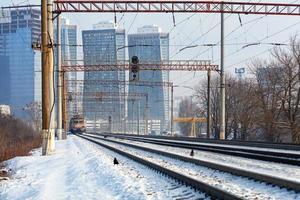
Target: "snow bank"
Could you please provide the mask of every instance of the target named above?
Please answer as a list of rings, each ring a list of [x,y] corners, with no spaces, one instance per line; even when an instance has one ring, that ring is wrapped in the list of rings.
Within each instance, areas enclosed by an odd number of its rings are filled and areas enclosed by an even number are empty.
[[[52,156],[41,156],[41,149],[35,151],[31,156],[14,158],[6,162],[8,166],[14,173],[10,181],[0,181],[0,200],[7,200],[40,199],[44,200],[53,199],[57,200],[62,199],[92,199],[109,200],[118,199],[123,200],[128,199],[132,200],[137,199],[181,199],[195,199],[204,198],[203,194],[196,192],[191,189],[181,185],[170,179],[158,174],[154,171],[105,149],[99,147],[75,136],[70,136],[67,141],[57,141],[57,151]],[[119,165],[113,165],[113,157],[117,157],[120,163]]]

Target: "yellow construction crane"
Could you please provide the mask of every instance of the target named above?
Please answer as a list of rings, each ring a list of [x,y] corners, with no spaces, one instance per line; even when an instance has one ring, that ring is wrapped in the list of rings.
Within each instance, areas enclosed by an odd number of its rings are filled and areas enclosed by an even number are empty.
[[[196,137],[196,125],[195,127],[196,122],[206,122],[206,118],[190,117],[181,117],[177,118],[174,118],[173,120],[174,122],[183,123],[192,123],[191,131],[190,136],[191,137]]]

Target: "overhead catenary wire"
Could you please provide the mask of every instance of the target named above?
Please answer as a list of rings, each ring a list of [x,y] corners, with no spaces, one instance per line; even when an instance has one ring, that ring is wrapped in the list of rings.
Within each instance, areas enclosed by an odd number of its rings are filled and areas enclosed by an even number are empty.
[[[270,35],[268,33],[266,37],[260,40],[256,43],[261,43],[262,45],[261,41],[262,41],[280,33],[300,23],[300,22],[298,22],[290,26],[286,27],[283,29],[281,29],[281,30]],[[229,56],[235,55],[237,53],[243,50],[243,48],[241,48],[241,49],[227,55],[225,55],[225,58]],[[208,49],[204,51],[192,58],[192,59],[196,59],[194,58],[201,56],[199,55],[203,55],[206,52],[210,50],[211,49]],[[239,38],[241,36],[246,34],[252,27],[248,28],[246,32],[244,32],[239,36],[237,37]],[[263,15],[265,16],[260,17],[260,19],[265,18],[263,17],[267,17],[267,15]],[[281,42],[274,42],[274,45],[277,46],[276,43],[283,43]],[[293,3],[294,3],[298,1],[298,0],[294,1],[290,2]],[[217,60],[215,61],[217,61],[221,60],[219,59]],[[283,44],[286,45],[290,45],[288,44]],[[228,35],[225,37],[226,38]],[[268,43],[263,43],[266,44]]]
[[[240,52],[246,48],[247,47],[257,45],[266,44],[276,46],[283,45],[287,46],[289,44],[279,42],[269,43],[262,43],[262,41],[263,41],[270,38],[271,37],[272,37],[289,29],[299,24],[300,24],[300,21],[299,21],[295,23],[286,27],[285,27],[274,33],[269,36],[267,36],[261,39],[255,43],[249,44],[236,51],[233,52],[226,55],[225,54],[225,58],[236,54]],[[216,61],[217,61],[221,59],[217,59]]]

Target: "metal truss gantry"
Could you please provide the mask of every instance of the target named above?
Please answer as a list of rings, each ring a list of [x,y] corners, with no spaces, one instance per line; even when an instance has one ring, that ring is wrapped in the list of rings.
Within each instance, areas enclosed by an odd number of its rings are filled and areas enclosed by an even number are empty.
[[[244,2],[209,1],[189,0],[151,0],[153,1],[145,0],[72,0],[54,0],[54,13],[73,12],[90,12],[115,13],[117,12],[126,13],[134,12],[153,13],[220,13],[253,14],[270,15],[291,15],[300,16],[300,4],[280,3],[266,3]]]
[[[100,97],[102,98],[94,96],[93,96],[89,96],[85,98],[85,102],[90,103],[98,101],[107,102],[120,101],[120,98],[124,98],[124,96],[107,97]],[[126,101],[131,101],[140,100],[144,97],[134,97],[126,96]],[[81,99],[75,98],[71,99],[77,102],[83,102],[83,100]]]
[[[143,86],[156,87],[154,86],[172,87],[173,83],[171,82],[164,82],[140,81],[128,81],[110,80],[66,80],[66,84],[83,85],[87,84],[88,85],[92,85],[97,84],[105,86],[118,85],[128,85]]]
[[[154,62],[148,62],[140,63],[139,65],[139,69],[142,70],[163,70],[188,71],[206,71],[210,70],[213,71],[217,71],[219,66],[215,64],[211,64],[209,60],[170,60],[172,61]],[[128,61],[120,61],[115,64],[109,63],[101,63],[93,65],[62,65],[62,68],[63,72],[80,71],[119,71],[130,70],[130,62]]]
[[[146,93],[129,93],[131,94],[126,93],[110,92],[68,92],[67,95],[70,96],[75,97],[84,96],[82,95],[89,97],[105,98],[106,97],[117,97],[115,98],[127,96],[134,97],[148,97],[148,94]]]

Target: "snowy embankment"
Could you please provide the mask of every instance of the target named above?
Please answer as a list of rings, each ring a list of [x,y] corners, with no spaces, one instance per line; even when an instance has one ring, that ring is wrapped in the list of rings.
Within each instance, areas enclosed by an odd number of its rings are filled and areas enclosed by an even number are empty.
[[[189,176],[195,179],[203,181],[218,188],[223,189],[241,197],[243,199],[278,199],[280,200],[285,199],[293,200],[300,199],[300,195],[292,191],[263,183],[246,178],[238,176],[233,175],[193,164],[159,155],[141,150],[117,144],[107,141],[100,141],[103,143],[107,144],[116,148],[130,153],[136,156],[143,158],[167,168],[172,170]],[[161,149],[159,146],[157,149]]]
[[[132,200],[137,199],[196,199],[203,198],[204,195],[177,183],[173,180],[160,175],[150,169],[93,144],[75,136],[71,136],[65,141],[58,141],[55,154],[48,156],[40,156],[41,150],[36,150],[32,156],[14,158],[5,163],[9,169],[12,169],[13,173],[10,180],[0,182],[0,200],[12,200],[35,199],[42,200],[53,199],[57,200],[62,199],[99,199],[103,200],[124,199],[128,199]],[[113,157],[117,157],[120,163],[119,165],[113,165]]]

